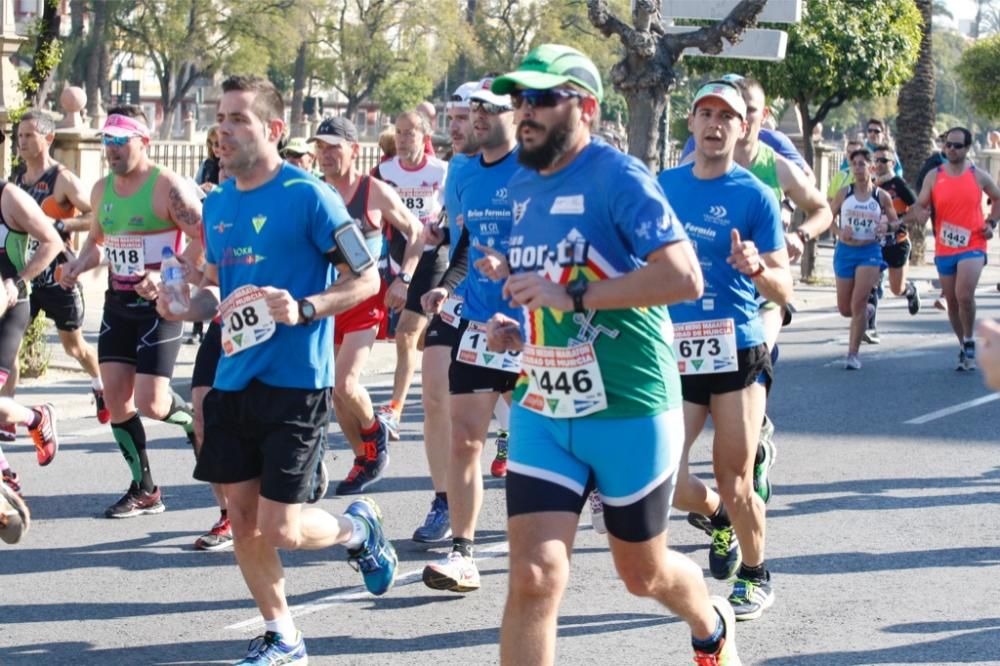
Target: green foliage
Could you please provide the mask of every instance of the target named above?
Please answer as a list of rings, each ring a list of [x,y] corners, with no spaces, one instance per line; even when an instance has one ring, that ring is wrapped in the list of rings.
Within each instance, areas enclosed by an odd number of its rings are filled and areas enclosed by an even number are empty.
[[[380,106],[382,112],[390,116],[394,116],[405,111],[414,109],[417,104],[429,96],[433,88],[433,83],[425,74],[409,71],[394,71],[376,87],[373,98]]]
[[[778,26],[789,34],[786,58],[778,62],[696,58],[695,70],[720,74],[726,71],[741,72],[759,79],[769,97],[783,97],[796,102],[814,122],[822,120],[833,109],[847,101],[889,95],[911,77],[919,50],[922,20],[913,0],[882,0],[878,2],[861,2],[854,0],[807,0],[803,22],[792,26]]]
[[[1000,77],[1000,34],[977,41],[965,50],[956,69],[969,101],[978,112],[992,119],[1000,117],[1000,91],[996,84]]]
[[[51,357],[51,351],[48,346],[47,337],[48,319],[44,316],[38,316],[28,325],[23,336],[19,352],[18,359],[20,376],[24,378],[35,378],[43,376],[47,370]]]
[[[605,90],[605,96],[601,106],[601,120],[619,122],[627,126],[629,116],[626,98],[612,88],[608,87]]]

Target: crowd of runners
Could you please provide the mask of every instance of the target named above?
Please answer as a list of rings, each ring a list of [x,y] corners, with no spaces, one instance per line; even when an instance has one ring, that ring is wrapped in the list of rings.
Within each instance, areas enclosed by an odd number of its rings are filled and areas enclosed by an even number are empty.
[[[689,625],[695,663],[738,665],[735,622],[758,619],[774,603],[780,583],[766,563],[766,512],[776,451],[767,405],[781,328],[793,319],[791,266],[809,242],[830,231],[837,240],[834,258],[838,310],[849,322],[847,370],[861,370],[861,344],[878,344],[877,313],[885,285],[917,314],[922,294],[906,273],[911,249],[906,228],[932,221],[942,304],[959,345],[958,371],[982,367],[988,384],[1000,389],[1000,325],[981,321],[977,349],[975,292],[1000,214],[1000,189],[967,155],[973,137],[966,128],[950,128],[912,191],[881,120],[867,122],[867,140],[849,144],[843,170],[825,195],[788,137],[769,128],[765,92],[757,81],[732,73],[699,88],[687,117],[691,138],[681,165],[656,174],[597,135],[603,91],[601,74],[584,53],[551,43],[531,51],[515,71],[461,84],[445,105],[451,142],[448,161],[437,158],[430,141],[432,107],[402,113],[395,119],[395,152],[369,173],[360,168],[359,131],[346,117],[328,117],[310,137],[287,137],[282,97],[266,79],[236,75],[225,80],[200,189],[149,159],[150,124],[138,106],[111,107],[101,133],[109,172],[88,194],[74,174],[49,156],[54,121],[41,110],[23,116],[16,135],[25,170],[0,188],[0,386],[0,441],[14,443],[19,425],[28,431],[42,466],[58,457],[57,415],[51,403],[27,407],[13,400],[18,347],[28,322],[42,313],[54,322],[63,346],[91,378],[96,414],[121,450],[123,495],[105,508],[107,519],[125,519],[166,510],[151,469],[142,417],[174,423],[192,443],[194,478],[209,483],[220,510],[218,521],[193,541],[199,551],[231,548],[266,627],[239,664],[307,663],[306,644],[289,611],[279,550],[343,547],[371,594],[385,595],[394,583],[398,561],[372,492],[385,476],[418,362],[422,374],[423,438],[434,492],[424,524],[413,526],[413,541],[452,543],[448,557],[425,565],[422,581],[431,589],[468,593],[481,587],[475,556],[477,520],[484,501],[482,459],[494,418],[498,424],[490,474],[505,478],[510,562],[499,655],[503,664],[553,664],[560,599],[567,586],[579,514],[588,505],[595,530],[606,535],[617,575],[631,595],[653,598]],[[673,506],[710,539],[709,574],[733,584],[728,598],[709,596],[700,565],[667,546],[667,523]],[[392,316],[397,360],[389,404],[375,405],[361,378],[372,347]],[[19,478],[0,452],[0,539],[17,544],[31,525]],[[332,493],[357,498],[338,516],[317,505],[331,482],[323,459],[334,418],[353,453],[353,465]],[[104,264],[109,275],[96,351],[84,340],[81,276]],[[190,403],[170,388],[185,322],[211,322],[199,339]],[[714,485],[689,472],[689,453],[711,414]],[[87,232],[78,252],[68,243],[73,232]]]

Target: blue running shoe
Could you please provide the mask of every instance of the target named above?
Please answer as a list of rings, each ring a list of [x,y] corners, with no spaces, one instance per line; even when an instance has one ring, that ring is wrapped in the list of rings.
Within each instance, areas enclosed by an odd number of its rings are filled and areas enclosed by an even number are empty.
[[[447,502],[436,496],[432,503],[431,508],[425,519],[424,524],[416,529],[413,535],[413,541],[424,543],[431,543],[443,541],[451,537],[450,516]]]
[[[348,550],[348,562],[363,574],[365,585],[369,592],[378,596],[385,594],[393,586],[398,566],[398,558],[394,548],[383,532],[381,512],[374,500],[365,497],[351,503],[345,513],[366,523],[369,534],[360,548]]]
[[[296,641],[292,643],[286,643],[280,633],[268,631],[264,635],[254,638],[250,643],[247,656],[235,666],[265,666],[299,664],[304,666],[308,663],[308,659],[304,641],[301,632],[296,632]]]
[[[709,554],[709,566],[712,576],[719,580],[728,580],[734,576],[742,563],[741,552],[737,536],[732,525],[713,529],[712,538],[712,543]]]

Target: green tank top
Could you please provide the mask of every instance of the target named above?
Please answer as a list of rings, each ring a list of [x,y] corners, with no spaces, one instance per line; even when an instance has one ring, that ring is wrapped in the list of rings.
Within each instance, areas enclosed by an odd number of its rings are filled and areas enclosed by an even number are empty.
[[[109,295],[130,309],[139,308],[151,308],[152,304],[135,294],[135,285],[140,282],[147,269],[159,269],[163,247],[169,247],[177,253],[181,250],[181,231],[172,221],[157,217],[153,207],[153,192],[160,170],[154,166],[149,177],[135,193],[127,197],[120,196],[114,191],[115,174],[108,175],[99,209],[99,220],[105,238],[104,251],[108,263]]]
[[[774,192],[776,197],[780,203],[784,197],[784,194],[781,188],[776,163],[776,153],[771,147],[761,142],[758,142],[758,150],[753,160],[749,166],[749,171]]]
[[[16,230],[10,227],[0,212],[0,279],[4,280],[9,279],[17,280],[17,277],[27,261],[27,248],[28,236],[25,232]],[[27,286],[19,295],[19,299],[27,298]],[[8,183],[0,181],[0,196]]]

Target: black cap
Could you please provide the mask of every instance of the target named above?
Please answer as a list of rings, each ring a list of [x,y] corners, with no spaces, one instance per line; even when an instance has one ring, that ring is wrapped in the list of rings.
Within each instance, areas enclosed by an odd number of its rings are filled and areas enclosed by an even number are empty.
[[[332,144],[345,142],[357,143],[359,139],[357,128],[347,117],[338,116],[326,118],[319,126],[313,136],[308,139],[309,142],[322,141]]]

